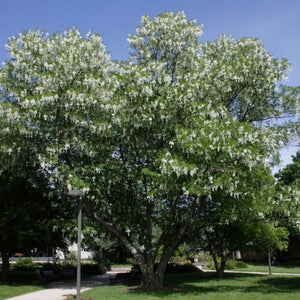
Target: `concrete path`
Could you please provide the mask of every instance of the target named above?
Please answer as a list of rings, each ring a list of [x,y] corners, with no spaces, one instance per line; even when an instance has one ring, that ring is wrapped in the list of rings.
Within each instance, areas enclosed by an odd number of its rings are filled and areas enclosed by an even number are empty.
[[[269,273],[267,272],[259,272],[245,271],[229,270],[225,270],[224,273],[238,274],[263,275],[269,275]],[[271,277],[272,275],[279,276],[300,276],[300,274],[298,273],[277,273],[272,272]],[[204,272],[214,273],[217,271],[213,270],[203,270],[199,268],[201,270]]]
[[[11,298],[7,298],[7,299],[12,300],[60,300],[67,299],[68,296],[72,295],[76,295],[76,288],[72,289],[64,288],[66,289],[60,288],[50,288],[52,289],[47,289],[39,291],[32,293],[26,294],[19,296]],[[86,290],[88,289],[82,289],[82,292]]]
[[[60,281],[51,283],[46,289],[6,299],[13,300],[61,300],[65,299],[69,296],[76,295],[76,280],[70,281]],[[115,278],[117,273],[126,273],[130,271],[130,268],[112,268],[112,270],[103,275],[94,276],[88,279],[83,279],[81,285],[81,291],[83,292],[94,287],[109,284],[110,280]]]

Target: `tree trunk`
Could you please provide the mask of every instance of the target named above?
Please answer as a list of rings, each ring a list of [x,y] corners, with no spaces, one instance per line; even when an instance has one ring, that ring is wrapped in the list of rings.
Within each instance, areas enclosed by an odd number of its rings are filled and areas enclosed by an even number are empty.
[[[155,270],[155,267],[154,262],[147,264],[142,265],[140,264],[142,275],[141,283],[141,287],[145,288],[146,289],[155,290],[162,289],[163,287],[163,282],[166,269],[169,261],[174,251],[170,250],[173,248],[169,248],[162,256],[162,257]]]
[[[223,278],[224,274],[224,272],[226,264],[227,257],[225,253],[221,255],[221,259],[220,268],[218,274],[217,273],[218,278]]]
[[[163,282],[164,274],[161,274],[161,272],[157,272],[157,269],[155,272],[153,269],[145,272],[143,273],[142,271],[141,286],[142,288],[152,290],[157,290],[162,289],[163,285]]]
[[[9,260],[10,256],[9,253],[2,252],[1,254],[2,258],[2,278],[3,282],[7,282],[9,277],[9,271],[10,265]]]
[[[271,258],[271,254],[272,253],[268,252],[268,263],[269,271],[269,275],[272,275],[272,270],[271,263],[272,265]]]
[[[94,212],[94,216],[97,221],[117,237],[123,244],[132,255],[139,266],[142,274],[141,285],[143,288],[152,290],[159,289],[163,288],[163,281],[166,268],[169,261],[172,255],[180,243],[184,234],[185,234],[188,222],[180,229],[176,236],[173,234],[167,234],[167,240],[165,240],[163,253],[157,268],[154,270],[155,257],[151,255],[146,255],[138,250],[130,240],[125,233],[120,230],[116,224],[106,222],[105,220],[100,217]],[[170,240],[170,236],[174,237]]]
[[[224,274],[224,272],[226,264],[227,257],[225,253],[220,256],[221,260],[220,264],[219,265],[218,258],[217,254],[213,251],[211,251],[211,252],[213,259],[216,271],[216,274],[218,278],[223,278]]]

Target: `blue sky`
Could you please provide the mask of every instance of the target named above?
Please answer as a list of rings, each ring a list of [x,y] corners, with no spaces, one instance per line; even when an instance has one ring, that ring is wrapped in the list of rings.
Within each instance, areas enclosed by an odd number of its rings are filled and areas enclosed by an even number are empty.
[[[147,14],[154,18],[159,12],[170,11],[176,12],[183,10],[188,18],[193,18],[204,25],[202,41],[210,41],[218,38],[220,34],[230,34],[236,39],[243,37],[254,37],[262,39],[267,50],[277,57],[286,57],[292,65],[292,70],[289,76],[288,84],[295,86],[300,84],[300,0],[153,0],[149,1],[137,0],[52,0],[45,1],[41,0],[0,0],[1,5],[0,28],[0,62],[4,61],[6,57],[5,46],[9,36],[18,34],[24,30],[42,28],[52,33],[76,26],[84,34],[90,29],[102,35],[105,44],[113,59],[126,59],[128,52],[128,44],[126,40],[129,33],[133,33],[139,24],[142,15]],[[282,156],[285,164],[290,162],[290,156],[295,153],[296,148],[283,149]]]

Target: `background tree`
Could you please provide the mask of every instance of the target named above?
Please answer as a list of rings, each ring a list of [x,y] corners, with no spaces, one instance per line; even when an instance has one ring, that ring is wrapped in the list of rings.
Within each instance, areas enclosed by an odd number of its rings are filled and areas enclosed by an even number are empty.
[[[49,198],[46,192],[50,190],[42,176],[28,179],[6,171],[0,175],[0,200],[1,206],[0,227],[1,234],[0,237],[0,249],[3,267],[2,274],[3,281],[7,281],[9,272],[9,259],[14,253],[21,252],[26,248],[50,249],[64,246],[64,242],[61,231],[62,227],[61,221],[63,217],[62,213],[57,204],[55,197]]]
[[[287,234],[284,228],[278,228],[274,226],[275,220],[270,217],[276,200],[275,182],[273,177],[269,168],[258,166],[250,171],[246,169],[244,173],[240,173],[239,179],[242,184],[238,184],[237,187],[241,196],[238,198],[231,197],[219,191],[212,192],[212,200],[203,207],[199,220],[199,226],[191,238],[197,240],[201,248],[206,251],[210,251],[214,262],[218,278],[223,276],[227,258],[235,251],[247,251],[249,243],[258,251],[266,253],[278,249],[284,249],[286,245],[286,240]],[[243,184],[247,181],[247,185]]]
[[[288,252],[280,253],[280,258],[283,260],[290,260],[299,261],[300,241],[300,225],[299,220],[300,216],[299,211],[300,189],[300,151],[298,151],[295,156],[292,157],[292,163],[287,165],[284,169],[280,170],[275,176],[277,179],[277,189],[280,195],[281,205],[278,206],[275,212],[276,215],[280,217],[279,222],[282,226],[286,226],[290,234],[289,239]]]
[[[300,174],[300,151],[297,151],[296,155],[292,157],[292,163],[287,165],[284,169],[280,170],[275,176],[278,180],[278,185],[283,185],[281,186],[295,184],[295,186],[299,186]]]
[[[94,259],[100,264],[104,265],[105,267],[109,267],[111,263],[127,263],[129,259],[133,260],[131,256],[128,252],[116,237],[109,232],[106,231],[101,227],[92,224],[89,226],[84,226],[83,230],[83,243],[85,248],[94,253]],[[85,224],[89,224],[88,220],[82,222]]]

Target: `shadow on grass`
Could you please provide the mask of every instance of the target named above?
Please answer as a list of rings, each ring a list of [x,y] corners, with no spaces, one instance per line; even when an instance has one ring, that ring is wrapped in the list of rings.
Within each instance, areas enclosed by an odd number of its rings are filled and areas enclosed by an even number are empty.
[[[276,288],[276,290],[290,291],[292,290],[296,291],[300,291],[300,277],[272,277],[270,278],[269,278],[261,280],[261,283],[270,287],[272,287]]]
[[[20,271],[13,271],[9,272],[8,281],[9,282],[4,283],[4,282],[2,283],[10,286],[27,285],[43,286],[44,284],[39,279],[36,272]],[[1,277],[1,273],[0,275]]]
[[[227,274],[221,279],[216,278],[212,273],[202,273],[198,274],[174,274],[166,276],[164,289],[160,291],[152,291],[133,288],[130,284],[127,285],[130,292],[137,294],[142,298],[150,295],[159,298],[172,295],[182,295],[186,296],[194,294],[225,293],[245,293],[249,294],[253,293],[270,294],[277,293],[275,294],[300,292],[300,277],[271,277],[259,275],[241,274]]]

